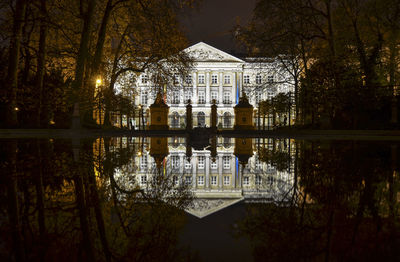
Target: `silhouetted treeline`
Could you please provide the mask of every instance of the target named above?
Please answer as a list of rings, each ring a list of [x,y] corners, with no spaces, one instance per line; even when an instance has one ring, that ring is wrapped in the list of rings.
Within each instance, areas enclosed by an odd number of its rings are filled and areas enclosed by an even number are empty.
[[[258,56],[276,57],[282,67],[292,76],[295,89],[296,115],[297,124],[304,127],[350,129],[367,129],[398,128],[399,118],[399,71],[400,15],[400,2],[395,0],[368,0],[358,1],[336,0],[259,0],[254,11],[253,18],[248,25],[237,29],[235,34],[239,41],[247,47],[250,54]],[[266,85],[266,89],[271,87]]]

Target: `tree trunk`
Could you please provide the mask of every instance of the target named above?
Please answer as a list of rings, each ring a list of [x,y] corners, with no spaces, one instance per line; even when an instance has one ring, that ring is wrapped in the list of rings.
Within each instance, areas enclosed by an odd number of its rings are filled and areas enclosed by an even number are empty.
[[[43,81],[45,70],[46,43],[47,31],[47,20],[46,22],[47,13],[46,0],[40,0],[40,27],[39,46],[37,63],[36,84],[36,89],[39,95],[37,108],[38,112],[37,115],[37,119],[36,126],[48,127],[49,121],[49,116],[48,118],[50,108],[47,106],[43,106],[43,100],[44,94],[43,85]],[[49,103],[44,103],[47,105]]]
[[[6,80],[7,95],[6,116],[6,126],[11,127],[15,127],[18,125],[17,112],[16,108],[17,106],[17,100],[18,74],[19,52],[20,48],[21,36],[23,21],[24,16],[26,11],[26,0],[17,0],[15,8],[15,13],[13,21],[13,32],[10,41],[8,70]]]
[[[83,89],[84,87],[83,81],[84,77],[85,69],[87,63],[87,59],[89,55],[89,45],[91,26],[93,18],[94,11],[96,4],[96,0],[88,0],[88,4],[86,12],[83,15],[83,29],[81,33],[81,37],[79,50],[76,59],[75,78],[72,86],[74,94],[74,111],[72,128],[81,128],[79,104],[83,99],[80,95],[85,93]]]

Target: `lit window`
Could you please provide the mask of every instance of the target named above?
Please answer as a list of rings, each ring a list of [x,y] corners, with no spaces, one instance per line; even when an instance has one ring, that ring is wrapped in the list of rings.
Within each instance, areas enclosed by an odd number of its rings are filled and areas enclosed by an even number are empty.
[[[267,79],[269,83],[273,83],[274,81],[274,76],[273,75],[269,75],[267,78]]]
[[[223,103],[226,104],[230,104],[231,102],[231,93],[229,92],[224,92],[224,96]]]
[[[188,100],[191,99],[192,95],[192,91],[190,90],[186,90],[188,91],[185,91],[184,95],[185,101],[183,102],[188,103]]]
[[[172,104],[179,104],[180,102],[180,92],[178,91],[174,91],[173,94],[172,100]]]
[[[147,182],[147,176],[146,175],[142,175],[140,178],[140,183],[141,185],[145,185]]]
[[[261,185],[262,181],[262,178],[261,177],[257,175],[255,178],[255,185]]]
[[[146,91],[142,91],[141,94],[141,104],[143,105],[147,105],[148,101],[148,92]]]
[[[173,176],[173,183],[174,185],[178,185],[179,183],[178,177],[177,176]]]
[[[174,83],[175,85],[179,84],[179,76],[176,72],[174,75]]]
[[[261,97],[262,95],[260,91],[256,91],[255,94],[255,99],[257,105],[261,100]]]
[[[187,185],[191,185],[192,183],[192,177],[190,176],[186,176],[185,178],[185,182]]]
[[[204,84],[205,82],[205,76],[203,75],[198,75],[198,84]]]
[[[257,169],[261,169],[262,167],[262,162],[257,158],[256,157],[255,164],[255,168]]]
[[[272,176],[268,176],[267,179],[267,181],[266,181],[269,186],[272,186],[274,183],[274,178]]]
[[[191,85],[192,83],[192,76],[191,75],[187,75],[185,80],[186,84]]]
[[[211,100],[216,100],[214,101],[218,102],[218,92],[216,91],[212,91],[211,94]]]
[[[224,176],[224,185],[229,185],[230,183],[230,176]]]
[[[145,74],[144,73],[141,77],[141,80],[142,84],[147,84],[148,82],[148,76]]]
[[[231,159],[230,156],[223,156],[223,168],[225,169],[229,169],[230,167],[230,163]]]
[[[147,155],[143,155],[140,159],[140,169],[147,169]]]
[[[261,76],[262,75],[256,75],[256,84],[261,84],[262,83]]]
[[[185,160],[185,169],[190,169],[191,167],[191,163],[187,160]]]
[[[218,82],[218,76],[216,75],[212,75],[211,78],[211,84],[217,84]]]
[[[200,169],[204,169],[205,161],[205,157],[203,156],[198,156],[198,168]]]
[[[180,165],[179,164],[180,161],[179,156],[171,156],[171,163],[172,169],[178,169]]]
[[[244,185],[248,186],[250,183],[249,177],[248,176],[244,176],[243,179],[243,185]]]
[[[211,169],[217,169],[217,161],[212,161],[211,164]]]
[[[224,84],[230,84],[230,75],[225,75],[224,78]]]
[[[204,185],[204,176],[199,176],[198,179],[198,185],[200,185],[200,186]]]
[[[244,75],[244,79],[242,80],[244,80],[244,84],[250,84],[250,76],[248,75]]]
[[[205,92],[203,91],[199,91],[198,94],[199,95],[198,100],[198,104],[205,104]]]
[[[217,176],[211,176],[211,185],[217,185]]]

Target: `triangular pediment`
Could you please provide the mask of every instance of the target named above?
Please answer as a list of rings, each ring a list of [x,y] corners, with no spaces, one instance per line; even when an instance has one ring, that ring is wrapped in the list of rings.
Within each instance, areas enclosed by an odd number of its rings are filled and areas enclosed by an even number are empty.
[[[210,199],[198,198],[194,200],[191,206],[185,210],[188,213],[199,218],[203,218],[209,215],[219,211],[240,201],[244,198],[242,197],[240,198],[234,198],[222,199],[224,198],[216,199]]]
[[[209,45],[203,42],[200,42],[196,44],[189,47],[184,50],[184,52],[188,53],[194,61],[199,62],[231,62],[242,63],[246,62],[225,52]]]

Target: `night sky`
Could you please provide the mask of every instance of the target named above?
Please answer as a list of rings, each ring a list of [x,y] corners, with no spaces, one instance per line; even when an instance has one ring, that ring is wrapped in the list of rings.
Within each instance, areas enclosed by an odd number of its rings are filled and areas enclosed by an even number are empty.
[[[238,21],[242,25],[246,24],[251,18],[256,1],[257,0],[203,0],[199,8],[185,12],[182,16],[181,20],[186,32],[186,33],[191,45],[201,41],[202,41],[224,51],[229,53],[240,52],[233,40],[231,31]]]

